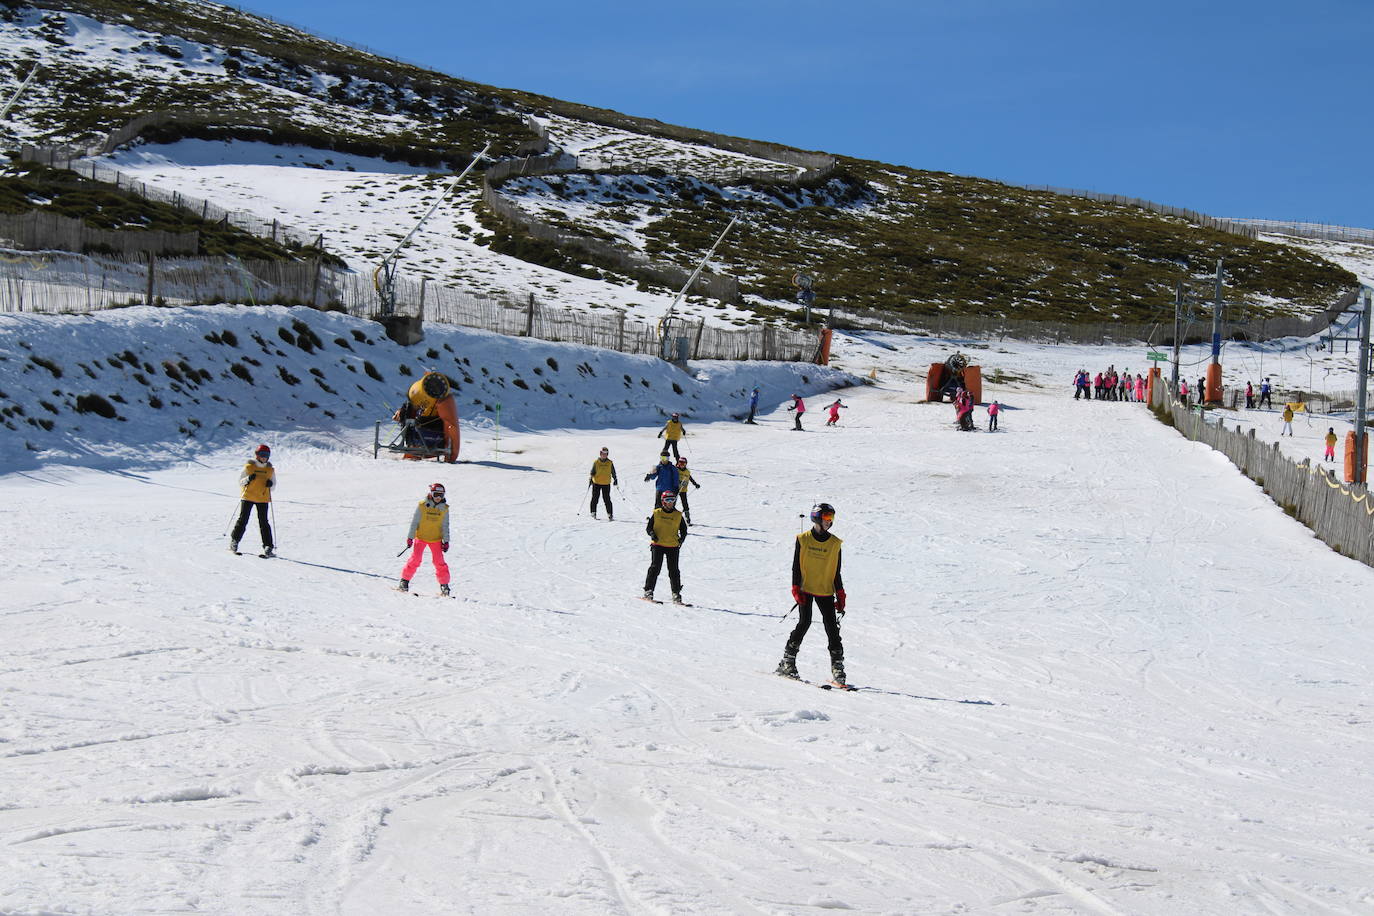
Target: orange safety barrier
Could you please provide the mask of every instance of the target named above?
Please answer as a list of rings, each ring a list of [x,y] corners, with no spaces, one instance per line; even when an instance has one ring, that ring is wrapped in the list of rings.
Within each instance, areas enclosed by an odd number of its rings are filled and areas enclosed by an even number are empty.
[[[1219,404],[1223,402],[1222,368],[1220,364],[1209,364],[1206,371],[1204,403]]]
[[[1344,453],[1344,480],[1348,483],[1367,483],[1367,452],[1368,436],[1366,435],[1366,447],[1363,454],[1357,460],[1356,451],[1357,434],[1354,430],[1347,432]],[[1358,470],[1359,476],[1355,476]]]

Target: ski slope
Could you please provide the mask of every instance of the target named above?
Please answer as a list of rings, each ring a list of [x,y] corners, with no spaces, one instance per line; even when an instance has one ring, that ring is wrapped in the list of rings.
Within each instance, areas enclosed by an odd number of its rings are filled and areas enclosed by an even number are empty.
[[[1006,406],[998,434],[954,432],[950,406],[915,404],[917,376],[947,345],[885,338],[883,348],[846,337],[840,361],[877,384],[844,391],[840,427],[823,428],[825,395],[811,397],[803,433],[777,407],[754,428],[728,421],[688,423],[694,527],[681,556],[688,609],[640,602],[656,426],[579,428],[465,429],[464,462],[454,467],[371,459],[371,428],[339,428],[335,441],[266,429],[280,481],[275,508],[280,560],[224,550],[245,448],[208,448],[173,462],[96,469],[53,463],[0,475],[6,579],[0,610],[0,912],[293,914],[692,913],[1352,914],[1374,912],[1373,629],[1366,606],[1374,571],[1331,552],[1218,455],[1167,430],[1140,405],[1072,402],[1066,384],[1081,360],[1095,369],[1127,353],[1004,345],[979,354],[984,365],[1024,369],[1027,381],[986,389]],[[790,544],[815,500],[835,503],[850,611],[843,624],[850,681],[867,689],[842,695],[772,677],[788,628]],[[407,596],[393,591],[410,511],[434,479],[446,483],[453,508],[454,601],[439,599],[427,564]],[[619,468],[615,522],[587,517],[586,470],[604,444]],[[825,676],[824,636],[817,621],[798,659],[804,677]]]

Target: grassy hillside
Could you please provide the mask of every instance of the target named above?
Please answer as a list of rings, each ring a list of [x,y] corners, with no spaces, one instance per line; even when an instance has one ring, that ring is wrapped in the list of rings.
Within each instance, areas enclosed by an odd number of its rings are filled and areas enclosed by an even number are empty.
[[[174,0],[40,0],[42,9],[0,0],[0,18],[24,43],[0,68],[0,91],[41,57],[44,66],[15,126],[0,127],[0,141],[24,137],[66,140],[98,135],[149,111],[197,111],[144,131],[142,139],[249,138],[379,156],[426,166],[459,168],[482,143],[493,142],[497,157],[531,151],[542,143],[525,121],[526,113],[656,139],[633,147],[632,162],[617,173],[581,173],[506,181],[500,191],[561,230],[638,248],[656,259],[691,268],[734,213],[745,217],[711,267],[739,278],[749,305],[762,315],[782,315],[792,304],[791,277],[800,270],[817,276],[817,304],[928,313],[940,311],[1057,320],[1148,320],[1172,304],[1176,282],[1209,280],[1218,257],[1226,261],[1228,300],[1240,302],[1236,319],[1319,310],[1356,282],[1350,273],[1299,250],[1208,230],[1137,208],[1028,191],[980,179],[841,158],[839,170],[808,187],[761,180],[726,182],[711,175],[740,163],[722,154],[713,173],[710,155],[750,143],[511,90],[497,89],[381,58],[225,7]],[[614,265],[537,240],[488,213],[481,216],[494,250],[569,272],[626,281]],[[83,16],[143,31],[95,34]],[[686,160],[665,154],[668,144],[694,144],[699,154]],[[769,155],[770,146],[747,146],[749,155]]]

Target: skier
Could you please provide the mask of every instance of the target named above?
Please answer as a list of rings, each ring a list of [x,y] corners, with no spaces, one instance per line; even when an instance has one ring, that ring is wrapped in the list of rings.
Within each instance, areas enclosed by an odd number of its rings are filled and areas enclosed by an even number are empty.
[[[667,450],[661,453],[659,463],[644,476],[644,481],[655,480],[654,510],[659,507],[661,494],[671,492],[676,497],[680,483],[680,476],[677,468],[670,463]]]
[[[1001,410],[999,402],[995,400],[987,407],[989,422],[988,431],[995,431],[998,427],[998,416]]]
[[[610,487],[612,483],[618,485],[618,479],[614,464],[609,458],[608,448],[602,447],[598,459],[595,460],[589,473],[589,485],[592,490],[590,509],[592,518],[597,518],[598,499],[604,500],[608,520],[613,522],[613,506],[611,498]]]
[[[787,409],[790,411],[795,411],[794,420],[794,431],[803,431],[801,417],[805,412],[806,408],[803,400],[798,394],[794,393],[789,396],[793,399],[793,405]]]
[[[792,566],[792,594],[798,609],[798,622],[786,641],[783,657],[774,673],[797,680],[796,656],[811,623],[813,603],[819,607],[827,637],[831,664],[832,684],[842,687],[846,686],[839,621],[845,613],[846,597],[841,574],[841,539],[830,533],[835,513],[834,507],[827,503],[820,503],[811,511],[812,528],[796,536]]]
[[[241,490],[240,513],[231,533],[230,551],[238,555],[240,541],[246,529],[250,513],[256,509],[259,529],[263,547],[261,557],[274,557],[274,541],[268,515],[272,489],[275,484],[275,470],[270,461],[271,449],[267,444],[260,444],[255,451],[253,459],[246,463],[239,479]]]
[[[745,422],[749,424],[756,425],[754,418],[756,413],[760,393],[759,389],[756,385],[752,390],[749,401],[749,415]]]
[[[974,425],[972,417],[973,407],[973,398],[967,390],[961,387],[955,395],[954,402],[958,429],[962,431],[974,431]]]
[[[688,485],[700,488],[700,484],[695,480],[687,466],[687,459],[683,457],[678,459],[676,465],[680,477],[678,496],[687,526],[692,524],[688,496]]]
[[[1179,385],[1179,396],[1185,409],[1189,407],[1189,388],[1186,380],[1180,380]]]
[[[1255,405],[1254,400],[1254,391],[1253,384],[1249,381],[1247,381],[1245,390],[1246,406],[1247,409],[1253,409]]]
[[[411,520],[406,539],[406,548],[413,548],[412,553],[402,571],[398,590],[408,591],[411,579],[420,566],[426,548],[430,551],[442,596],[450,596],[450,570],[443,556],[449,548],[449,507],[445,500],[446,492],[443,483],[435,483],[430,486],[427,497],[418,503]]]
[[[665,439],[664,453],[671,449],[674,458],[679,458],[678,445],[681,438],[686,434],[681,422],[679,413],[673,413],[662,430],[658,433],[657,437]]]
[[[1292,404],[1285,404],[1282,414],[1282,427],[1280,435],[1286,434],[1291,437],[1293,436],[1292,427],[1292,421],[1294,417],[1294,412]]]
[[[847,409],[847,405],[842,404],[841,400],[837,398],[832,404],[828,405],[829,416],[826,425],[831,426],[837,425],[839,417],[839,409]]]
[[[1335,448],[1338,438],[1334,431],[1334,427],[1329,427],[1328,432],[1324,438],[1325,446],[1325,455],[1324,460],[1329,461],[1334,461],[1335,455]]]
[[[643,599],[653,601],[657,579],[666,558],[673,603],[683,605],[679,560],[680,548],[688,533],[686,520],[676,507],[676,491],[664,491],[659,498],[660,504],[647,519],[645,532],[650,538],[651,561],[646,576]]]
[[[1271,385],[1269,377],[1265,377],[1262,381],[1260,388],[1260,394],[1259,407],[1262,408],[1268,405],[1272,410],[1271,391]]]

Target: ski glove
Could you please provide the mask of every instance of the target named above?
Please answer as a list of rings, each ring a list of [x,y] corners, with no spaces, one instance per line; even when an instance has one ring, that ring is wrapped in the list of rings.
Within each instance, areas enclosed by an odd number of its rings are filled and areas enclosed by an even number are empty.
[[[250,474],[247,479],[249,483],[253,482],[256,478],[256,474]]]
[[[802,603],[803,594],[799,586],[795,585],[790,589],[795,602],[799,605]]]
[[[844,616],[847,599],[845,590],[839,589],[836,593],[835,607],[838,614]]]
[[[407,548],[413,548],[413,538],[406,538],[406,544]]]
[[[441,542],[441,551],[446,553],[449,548],[449,542],[445,541],[446,542]]]

